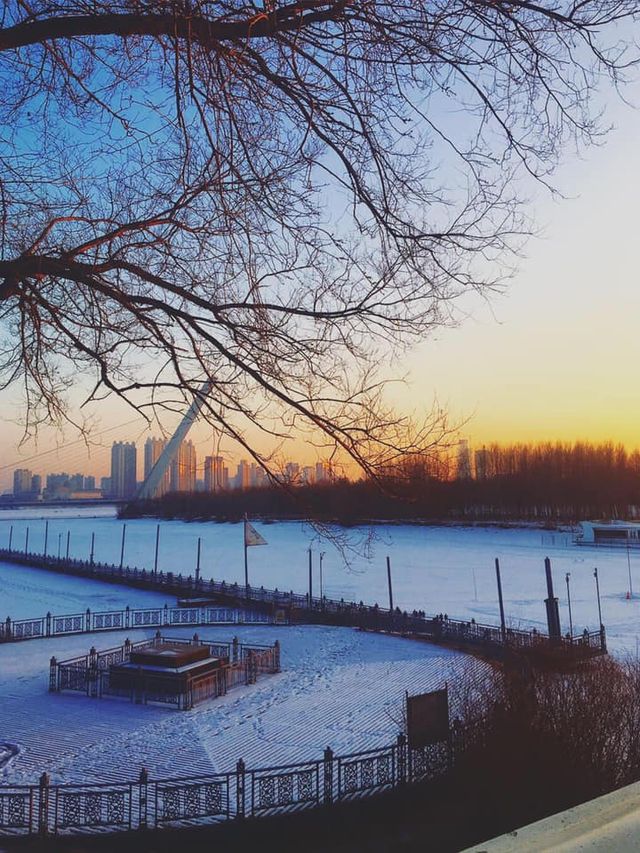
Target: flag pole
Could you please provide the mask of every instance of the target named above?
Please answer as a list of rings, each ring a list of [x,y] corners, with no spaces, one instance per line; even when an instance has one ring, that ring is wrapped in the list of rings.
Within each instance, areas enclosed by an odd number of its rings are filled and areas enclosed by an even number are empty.
[[[247,534],[247,515],[245,512],[244,519],[244,558],[245,580],[245,597],[248,597],[248,589],[249,585],[248,578],[248,557]]]

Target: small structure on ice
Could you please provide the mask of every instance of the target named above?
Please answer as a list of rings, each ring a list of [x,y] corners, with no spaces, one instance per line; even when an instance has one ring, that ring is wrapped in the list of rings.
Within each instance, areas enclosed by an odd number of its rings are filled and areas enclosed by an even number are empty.
[[[157,703],[173,705],[182,710],[188,710],[198,703],[224,694],[234,687],[255,682],[259,674],[277,673],[280,669],[280,648],[277,640],[273,646],[241,645],[236,638],[227,643],[200,640],[196,633],[191,640],[163,637],[158,631],[154,638],[133,644],[127,639],[121,647],[100,651],[92,647],[88,654],[79,658],[58,662],[55,657],[51,659],[49,688],[51,692],[70,691],[82,692],[93,698],[108,696],[122,697],[138,703]]]

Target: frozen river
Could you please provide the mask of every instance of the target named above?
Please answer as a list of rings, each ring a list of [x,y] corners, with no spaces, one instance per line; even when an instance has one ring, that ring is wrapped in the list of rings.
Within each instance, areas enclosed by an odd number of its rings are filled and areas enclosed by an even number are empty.
[[[0,770],[6,782],[32,782],[46,769],[54,781],[115,781],[134,778],[143,764],[154,777],[231,770],[240,755],[253,767],[318,758],[328,743],[339,753],[389,744],[396,737],[405,689],[415,693],[458,682],[460,672],[480,665],[467,656],[423,643],[348,629],[313,626],[279,627],[221,626],[199,630],[202,637],[265,643],[281,640],[283,672],[185,712],[47,692],[48,661],[52,653],[60,659],[84,652],[95,638],[75,636],[0,646],[0,740],[19,752]],[[397,526],[376,527],[369,554],[351,554],[350,566],[335,546],[301,523],[255,524],[269,545],[250,549],[250,580],[254,584],[306,592],[308,581],[308,548],[312,548],[315,592],[319,591],[319,552],[323,551],[323,592],[331,597],[387,604],[386,555],[391,556],[395,601],[400,607],[498,623],[494,559],[500,557],[507,619],[512,624],[544,627],[544,556],[551,557],[564,627],[568,624],[565,573],[570,571],[574,629],[598,626],[593,567],[599,566],[603,614],[612,650],[636,653],[639,633],[640,598],[626,599],[629,566],[626,551],[574,547],[568,534],[527,529]],[[0,563],[0,618],[32,616],[164,603],[164,595]],[[202,539],[202,576],[243,583],[242,524],[161,522],[159,568],[188,574],[194,571],[198,537]],[[109,507],[72,514],[62,509],[48,512],[48,553],[65,552],[68,531],[71,555],[87,559],[94,533],[96,560],[119,563],[123,525]],[[24,547],[28,526],[30,551],[43,550],[45,522],[42,511],[0,512],[0,546],[7,546],[11,533],[13,547]],[[157,523],[153,520],[127,521],[125,564],[153,567]],[[125,632],[97,638],[99,649],[123,642]],[[640,553],[631,555],[631,570],[640,594]],[[357,529],[348,532],[353,545],[360,547],[370,531]]]
[[[394,604],[406,608],[493,623],[499,622],[494,563],[496,556],[500,559],[507,620],[511,625],[545,627],[544,604],[546,593],[544,558],[550,556],[564,629],[568,630],[567,588],[564,575],[569,571],[574,631],[599,625],[593,568],[599,569],[603,616],[611,648],[636,653],[640,634],[640,552],[630,552],[630,566],[635,595],[628,601],[629,564],[625,550],[573,546],[570,534],[527,529],[377,525],[367,555],[362,552],[370,531],[362,527],[347,531],[351,543],[360,553],[348,552],[349,564],[333,542],[321,539],[309,526],[295,522],[255,524],[269,545],[249,549],[250,581],[252,585],[306,592],[308,585],[308,548],[313,549],[314,595],[319,593],[319,553],[323,552],[323,592],[331,598],[388,604],[386,555],[392,559]],[[161,595],[62,577],[47,572],[0,564],[0,615],[15,618],[74,611],[80,608],[105,609],[132,603],[165,601]],[[160,523],[159,568],[191,575],[195,568],[198,537],[202,539],[201,576],[243,583],[244,569],[241,524],[169,521]],[[46,510],[49,521],[48,553],[64,553],[69,530],[71,555],[87,559],[95,533],[95,561],[119,563],[123,523],[116,518],[112,507],[71,510]],[[29,550],[42,550],[44,544],[45,510],[0,511],[0,545],[7,546],[11,528],[13,547],[23,547],[29,527]],[[127,521],[125,565],[153,568],[157,521],[150,519]]]

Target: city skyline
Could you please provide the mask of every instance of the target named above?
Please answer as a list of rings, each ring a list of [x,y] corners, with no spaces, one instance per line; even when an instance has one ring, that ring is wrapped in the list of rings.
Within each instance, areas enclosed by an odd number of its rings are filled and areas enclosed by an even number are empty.
[[[82,473],[53,472],[43,475],[30,468],[17,468],[12,471],[13,488],[2,493],[19,498],[69,498],[86,496],[125,499],[134,497],[141,483],[145,480],[167,444],[167,440],[149,436],[144,443],[139,461],[136,442],[114,441],[110,451],[111,467],[109,476],[86,475]],[[175,492],[214,491],[232,489],[243,489],[267,486],[270,482],[266,468],[242,458],[237,465],[236,474],[230,474],[230,460],[223,455],[206,455],[199,466],[196,449],[191,439],[181,442],[176,458],[171,463],[156,492],[156,497]],[[326,461],[318,461],[312,466],[306,466],[294,461],[288,461],[281,471],[283,481],[294,484],[310,484],[329,480],[332,466]],[[137,478],[142,465],[142,479]]]

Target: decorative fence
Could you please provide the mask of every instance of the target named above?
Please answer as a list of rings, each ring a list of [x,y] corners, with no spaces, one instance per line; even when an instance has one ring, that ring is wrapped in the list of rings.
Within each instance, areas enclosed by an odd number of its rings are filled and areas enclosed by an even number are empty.
[[[233,772],[152,781],[143,768],[136,782],[97,785],[50,785],[48,775],[43,773],[38,786],[0,786],[0,836],[25,835],[92,834],[172,826],[181,827],[274,815],[365,797],[410,783],[445,776],[462,749],[464,729],[454,725],[449,740],[418,749],[410,749],[404,735],[399,735],[395,743],[381,748],[337,756],[327,747],[322,759],[251,770],[240,759]]]
[[[83,613],[53,615],[49,612],[45,616],[27,619],[13,620],[9,617],[0,623],[0,642],[11,642],[30,639],[55,637],[76,634],[144,628],[177,627],[232,624],[273,624],[274,618],[268,613],[237,608],[209,606],[189,607],[171,607],[165,605],[157,608],[132,608],[128,606],[121,610],[91,612],[89,608]]]
[[[192,639],[161,637],[159,630],[154,638],[132,643],[128,639],[120,646],[100,651],[93,648],[87,654],[60,662],[53,656],[50,661],[49,688],[51,692],[73,691],[83,693],[91,698],[118,697],[145,704],[150,702],[175,705],[182,710],[190,709],[199,702],[226,694],[228,690],[238,685],[255,683],[259,675],[280,672],[280,646],[278,640],[271,646],[241,644],[236,637],[228,642],[201,640],[196,633]],[[173,645],[206,646],[211,657],[226,659],[228,663],[213,672],[188,680],[183,689],[168,692],[163,688],[161,676],[146,674],[141,684],[124,689],[112,683],[110,667],[129,662],[132,651],[158,647],[168,642]]]
[[[428,616],[422,611],[389,610],[376,605],[341,601],[283,591],[233,584],[169,572],[155,571],[0,549],[0,559],[59,572],[185,596],[185,607],[140,609],[91,614],[73,614],[69,616],[50,616],[13,622],[9,619],[0,624],[0,642],[73,633],[139,627],[163,627],[167,625],[209,625],[226,621],[270,624],[292,622],[353,626],[371,630],[384,630],[415,635],[446,644],[460,644],[481,648],[484,653],[501,655],[508,649],[539,651],[546,646],[575,658],[585,658],[606,653],[605,629],[555,638],[535,630],[508,629],[440,616]],[[227,619],[215,614],[226,612],[214,607],[189,605],[194,598],[226,605]]]

